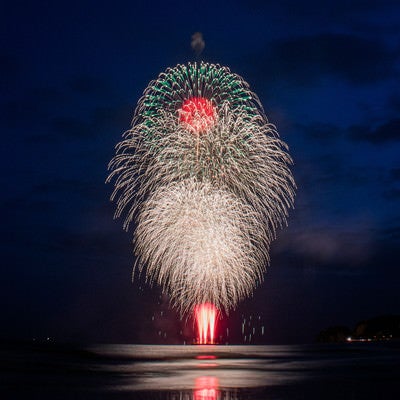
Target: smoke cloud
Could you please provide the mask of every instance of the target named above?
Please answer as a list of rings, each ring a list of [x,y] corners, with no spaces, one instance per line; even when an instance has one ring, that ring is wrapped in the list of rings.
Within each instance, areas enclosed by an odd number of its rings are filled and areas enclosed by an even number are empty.
[[[203,51],[205,47],[205,42],[203,38],[203,36],[201,32],[196,32],[192,35],[191,46],[197,57],[198,56],[203,52]]]

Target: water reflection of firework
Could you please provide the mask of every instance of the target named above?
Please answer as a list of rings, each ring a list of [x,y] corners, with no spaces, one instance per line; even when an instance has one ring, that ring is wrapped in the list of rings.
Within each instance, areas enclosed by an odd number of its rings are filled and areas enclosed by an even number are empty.
[[[220,398],[218,389],[219,385],[217,377],[211,376],[204,376],[202,377],[196,378],[194,391],[193,396],[193,400],[216,400]]]
[[[274,126],[269,124],[257,97],[242,79],[227,68],[205,63],[194,63],[169,69],[149,85],[139,103],[134,116],[132,129],[126,133],[111,162],[109,180],[115,178],[115,189],[112,196],[117,202],[116,217],[125,212],[125,229],[135,220],[135,250],[138,271],[145,270],[148,281],[158,283],[170,296],[174,305],[183,313],[190,311],[198,303],[211,303],[227,311],[252,292],[257,284],[262,280],[266,265],[269,261],[269,244],[275,237],[276,230],[286,223],[287,211],[293,204],[295,186],[289,167],[291,160],[285,144],[280,140]]]

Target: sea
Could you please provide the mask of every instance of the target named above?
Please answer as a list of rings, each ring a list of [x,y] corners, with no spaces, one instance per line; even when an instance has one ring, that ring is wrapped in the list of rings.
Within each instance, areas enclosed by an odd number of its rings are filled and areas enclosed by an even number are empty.
[[[400,344],[392,342],[378,343],[352,343],[336,345],[242,346],[221,345],[209,346],[165,346],[116,344],[80,345],[63,345],[52,343],[17,343],[0,345],[0,399],[85,399],[212,400],[287,400],[298,399],[311,400],[400,399]]]

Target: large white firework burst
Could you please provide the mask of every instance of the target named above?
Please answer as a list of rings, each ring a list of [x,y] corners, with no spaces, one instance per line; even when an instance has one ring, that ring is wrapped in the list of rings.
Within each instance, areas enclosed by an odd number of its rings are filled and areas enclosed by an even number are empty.
[[[136,253],[140,254],[142,265],[146,265],[146,271],[149,279],[168,289],[172,302],[183,312],[189,311],[196,304],[210,302],[219,308],[229,308],[235,306],[239,300],[251,293],[257,281],[262,278],[262,271],[266,262],[266,254],[257,243],[261,242],[268,243],[265,228],[254,209],[239,198],[226,190],[215,188],[208,183],[190,179],[158,188],[144,204],[139,215],[136,233]]]
[[[262,278],[269,259],[269,247],[276,234],[276,230],[286,224],[288,209],[293,206],[295,186],[289,167],[292,161],[274,126],[268,122],[258,98],[241,78],[227,68],[207,63],[190,63],[167,70],[148,86],[136,109],[132,127],[117,146],[115,158],[111,159],[109,180],[115,177],[115,188],[111,198],[117,201],[116,217],[125,212],[125,229],[134,221],[136,225],[134,239],[138,270],[146,270],[146,276],[151,283],[156,282],[170,295],[173,304],[183,312],[191,310],[195,304],[209,302],[227,311],[252,292]]]

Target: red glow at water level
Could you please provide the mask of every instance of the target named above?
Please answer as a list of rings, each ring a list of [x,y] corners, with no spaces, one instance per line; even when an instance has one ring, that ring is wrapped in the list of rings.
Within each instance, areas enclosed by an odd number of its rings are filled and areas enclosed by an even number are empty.
[[[211,376],[205,376],[196,379],[195,384],[194,396],[194,400],[217,400],[218,390],[218,378]]]
[[[213,304],[209,303],[206,303],[195,306],[195,316],[197,325],[198,333],[198,344],[215,344],[215,333],[216,325],[217,309]]]
[[[179,121],[188,129],[197,135],[206,134],[210,128],[214,125],[216,118],[216,111],[211,101],[203,97],[191,97],[193,98],[186,99],[179,110]]]

